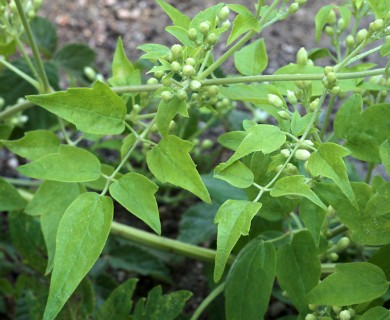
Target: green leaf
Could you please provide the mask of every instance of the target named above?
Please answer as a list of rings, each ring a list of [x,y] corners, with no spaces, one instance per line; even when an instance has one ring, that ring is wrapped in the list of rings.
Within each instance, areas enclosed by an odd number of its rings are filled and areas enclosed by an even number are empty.
[[[373,11],[374,11],[376,19],[383,18],[386,16],[386,12],[387,14],[390,10],[390,0],[368,0],[368,2]]]
[[[382,162],[389,176],[390,174],[390,139],[387,139],[381,144],[379,148],[380,156],[382,160]]]
[[[197,13],[191,21],[190,26],[190,28],[194,28],[198,30],[199,28],[200,23],[207,21],[210,25],[210,30],[215,31],[215,27],[217,26],[216,19],[217,16],[221,9],[223,5],[222,3],[217,4]]]
[[[241,235],[248,235],[249,233],[251,221],[261,207],[261,203],[242,200],[228,200],[222,204],[215,217],[214,223],[218,224],[217,247],[215,262],[214,277],[214,281],[217,282],[221,279],[227,261],[228,261],[230,253],[234,247]]]
[[[96,57],[96,53],[88,46],[84,44],[73,43],[63,46],[55,55],[53,61],[59,66],[69,71],[77,73],[82,73],[85,66],[89,66],[93,64]]]
[[[194,42],[190,40],[189,41],[187,29],[179,26],[169,26],[165,28],[166,31],[178,39],[181,43],[190,48],[194,47]]]
[[[34,35],[35,40],[37,44],[39,51],[45,55],[46,57],[51,58],[54,53],[56,49],[57,43],[57,32],[55,24],[49,20],[45,18],[40,17],[36,17],[30,21],[30,26]]]
[[[300,116],[299,112],[295,111],[293,114],[291,122],[291,132],[292,132],[294,136],[299,136],[303,135],[303,134],[309,125],[312,119],[312,115],[311,113],[307,114],[302,117]]]
[[[189,243],[196,245],[203,242],[210,241],[216,235],[217,231],[217,227],[213,223],[215,215],[219,207],[219,205],[214,202],[210,205],[203,203],[196,204],[192,206],[187,210],[182,215],[179,227],[179,234],[177,240],[184,242]]]
[[[364,313],[359,319],[362,320],[374,320],[372,319],[379,320],[390,320],[390,312],[388,309],[378,306],[376,306]]]
[[[190,18],[189,18],[177,9],[168,3],[162,0],[156,0],[156,1],[165,12],[171,19],[175,25],[183,28],[188,29],[191,21]]]
[[[76,128],[86,133],[108,135],[121,133],[125,130],[124,118],[126,114],[126,107],[122,99],[111,90],[108,86],[98,81],[94,83],[92,88],[71,88],[66,91],[49,94],[30,96],[26,98],[33,103],[38,105],[64,119],[76,125]]]
[[[44,181],[40,186],[32,199],[27,206],[25,210],[26,213],[33,216],[41,215],[41,227],[47,249],[48,257],[48,261],[46,270],[46,274],[50,272],[53,266],[56,243],[56,237],[58,226],[66,209],[77,197],[80,193],[80,189],[78,185],[74,183],[67,183],[52,181]]]
[[[147,301],[144,297],[138,301],[135,308],[134,313],[131,319],[136,320],[148,320],[152,319],[165,320],[173,320],[177,318],[182,311],[187,300],[192,296],[191,292],[183,290],[174,292],[166,295],[162,295],[162,291],[161,286],[156,286],[150,292],[149,290]]]
[[[151,150],[147,155],[147,163],[149,168],[153,175],[163,183],[168,182],[185,189],[191,192],[207,203],[211,202],[209,194],[201,179],[194,163],[189,154],[190,150],[193,148],[193,144],[189,142],[172,135],[170,135],[160,140],[158,145]]]
[[[56,153],[60,145],[60,140],[55,134],[50,131],[46,130],[37,130],[33,131],[26,132],[23,138],[16,140],[0,140],[9,150],[18,155],[22,157],[26,158],[30,160],[35,160],[49,153]]]
[[[366,216],[376,217],[383,216],[390,213],[390,201],[389,203],[390,195],[390,183],[385,183],[377,189],[375,193],[369,200],[365,208],[365,212]]]
[[[45,155],[30,163],[20,166],[17,170],[24,175],[34,178],[39,179],[67,182],[83,182],[97,180],[100,176],[101,165],[97,157],[88,151],[75,147],[67,145],[60,145],[58,152]]]
[[[222,146],[231,150],[236,151],[242,141],[245,137],[246,136],[246,132],[242,131],[232,131],[225,133],[218,137],[218,141]]]
[[[123,319],[127,319],[130,313],[132,305],[132,298],[138,279],[128,279],[114,290],[107,299],[98,310],[97,317],[98,320],[104,320],[112,318],[115,314],[115,318],[119,320]]]
[[[327,210],[327,208],[314,192],[310,188],[305,182],[305,176],[287,176],[278,180],[275,184],[270,193],[274,197],[278,197],[290,195],[300,196],[305,197],[324,210]]]
[[[156,119],[156,123],[159,130],[163,136],[167,136],[169,133],[169,126],[171,121],[178,113],[183,116],[188,118],[187,104],[185,101],[181,100],[175,96],[173,99],[168,102],[161,100],[158,106],[157,114]]]
[[[316,42],[318,43],[320,41],[323,29],[327,23],[328,17],[331,10],[336,7],[338,7],[332,4],[331,5],[327,5],[322,7],[321,8],[317,13],[315,17]]]
[[[234,63],[237,70],[243,75],[259,75],[267,66],[268,62],[268,58],[264,41],[264,39],[259,39],[244,47],[238,51],[234,55]]]
[[[325,221],[326,213],[327,212],[307,199],[302,199],[299,208],[299,215],[303,222],[305,226],[310,232],[317,247],[319,245],[320,237],[322,228]]]
[[[43,319],[48,320],[54,319],[68,299],[97,260],[106,242],[110,229],[113,216],[113,206],[111,198],[107,197],[102,197],[95,193],[84,193],[79,196],[67,209],[58,227],[55,258],[48,300]]]
[[[284,133],[277,127],[273,125],[267,125],[256,125],[248,129],[245,137],[242,141],[233,155],[226,163],[227,166],[247,155],[254,152],[259,151],[263,152],[264,154],[268,154],[280,148],[284,144],[286,137]]]
[[[350,154],[349,150],[341,146],[334,143],[324,143],[319,147],[317,151],[313,152],[308,160],[308,168],[310,172],[313,176],[323,176],[333,180],[336,184],[354,205],[356,205],[356,199],[350,184],[345,164],[341,158]]]
[[[136,48],[145,52],[147,52],[141,56],[140,59],[151,59],[151,60],[166,57],[170,51],[171,50],[167,47],[163,45],[157,44],[144,44],[139,46]]]
[[[118,86],[141,85],[141,74],[139,69],[135,69],[131,62],[127,58],[123,45],[122,39],[118,38],[115,52],[112,64],[112,77],[108,81],[111,86]]]
[[[321,264],[318,256],[317,249],[314,243],[310,232],[306,231],[302,231],[294,235],[292,244],[286,244],[279,248],[277,255],[277,275],[278,281],[282,289],[285,290],[296,308],[302,313],[308,313],[308,301],[305,296],[305,295],[317,285],[321,275]]]
[[[215,168],[215,172],[214,177],[227,181],[230,184],[238,188],[246,188],[252,185],[254,181],[254,176],[250,169],[244,164],[240,161],[237,161],[226,167],[225,163],[221,163]]]
[[[130,212],[146,223],[150,227],[158,234],[161,234],[161,226],[157,203],[154,195],[158,189],[157,185],[144,176],[140,174],[132,172],[125,175],[111,185],[109,189],[112,197],[116,200]]]
[[[20,210],[22,209],[26,206],[27,202],[25,199],[23,199],[15,187],[2,178],[0,176],[0,212],[3,211],[9,211]]]
[[[345,101],[338,111],[335,118],[334,123],[334,127],[335,135],[340,138],[347,139],[351,138],[361,132],[362,127],[362,123],[361,116],[363,105],[363,101],[361,95],[357,94],[353,94],[347,101]]]
[[[372,255],[368,261],[369,262],[381,268],[384,272],[387,279],[390,280],[390,258],[389,260],[390,252],[390,244],[388,244],[380,248]]]
[[[236,258],[226,278],[225,295],[226,300],[225,305],[227,319],[240,319],[244,320],[249,319],[263,319],[268,308],[268,304],[271,296],[276,269],[276,252],[272,244],[266,243],[262,240],[255,240],[246,245]]]
[[[307,299],[308,303],[320,305],[333,305],[344,306],[366,302],[376,299],[385,294],[389,286],[387,282],[383,271],[378,267],[370,263],[364,262],[352,262],[354,263],[337,264],[335,268],[335,272],[326,278],[307,294]]]
[[[229,8],[233,11],[238,13],[238,14],[233,22],[232,30],[227,41],[227,45],[230,45],[234,41],[241,35],[246,32],[252,30],[259,32],[260,30],[260,23],[250,10],[248,10],[245,6],[238,4],[228,4]]]

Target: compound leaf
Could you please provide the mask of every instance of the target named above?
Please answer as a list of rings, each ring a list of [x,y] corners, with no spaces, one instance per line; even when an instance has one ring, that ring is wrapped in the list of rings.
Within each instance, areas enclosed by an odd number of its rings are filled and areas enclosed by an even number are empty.
[[[231,252],[241,235],[248,235],[249,233],[251,222],[254,217],[261,207],[261,203],[242,200],[228,200],[222,204],[215,217],[214,223],[218,224],[217,245],[217,249],[214,273],[214,281],[218,282],[222,276],[225,266]]]
[[[157,185],[144,176],[140,174],[132,172],[125,175],[111,185],[109,189],[112,197],[116,200],[130,212],[139,218],[154,230],[157,234],[161,234],[161,226],[157,203],[154,195],[158,189]]]
[[[38,105],[64,119],[72,123],[81,131],[87,133],[108,135],[121,133],[125,130],[124,118],[126,114],[126,108],[125,104],[121,98],[111,90],[108,86],[98,80],[93,84],[92,88],[72,88],[65,91],[48,94],[27,96],[27,99],[33,103]]]
[[[30,163],[20,166],[17,170],[21,173],[32,178],[68,182],[83,182],[97,180],[100,176],[101,165],[97,157],[88,151],[73,146],[65,145],[60,145],[58,152],[45,155]]]
[[[193,144],[189,142],[172,135],[170,135],[160,140],[158,145],[153,148],[147,155],[147,163],[149,168],[153,175],[163,183],[168,182],[185,189],[191,192],[207,203],[211,202],[209,194],[201,179],[196,167],[189,154],[189,152],[192,148]]]
[[[54,319],[81,281],[92,267],[98,258],[106,242],[110,230],[113,217],[113,206],[111,198],[99,196],[97,193],[82,193],[66,210],[58,228],[53,270],[48,299],[43,319],[48,320]]]

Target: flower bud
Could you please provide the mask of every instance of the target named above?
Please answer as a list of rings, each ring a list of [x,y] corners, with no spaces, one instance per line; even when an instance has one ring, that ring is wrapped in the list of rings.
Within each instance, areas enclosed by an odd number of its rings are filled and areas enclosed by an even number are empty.
[[[340,306],[335,306],[337,305],[333,306],[332,305],[332,310],[337,314],[339,314],[342,309],[342,307]]]
[[[153,78],[148,79],[146,83],[150,85],[157,84],[158,82],[158,80],[156,78],[152,77]]]
[[[298,149],[295,153],[294,155],[295,159],[304,161],[308,160],[311,154],[308,150],[302,149]]]
[[[227,20],[230,13],[230,10],[228,6],[223,6],[225,7],[222,7],[218,15],[219,20],[223,22]]]
[[[289,103],[293,105],[295,105],[297,103],[297,99],[294,92],[289,90],[287,90],[287,98]]]
[[[308,54],[305,48],[302,47],[298,52],[296,58],[298,66],[299,65],[306,65],[306,64],[308,60]]]
[[[282,108],[284,104],[283,103],[282,99],[278,96],[273,94],[268,94],[268,101],[269,103],[277,108]]]
[[[231,27],[231,23],[230,20],[227,20],[223,22],[221,26],[223,29],[229,29]]]
[[[188,38],[192,41],[196,41],[198,36],[197,30],[194,28],[190,28],[187,32],[187,34]]]
[[[174,58],[181,58],[182,54],[183,48],[180,44],[176,44],[171,47],[171,51]]]
[[[317,317],[313,314],[307,314],[305,318],[305,320],[317,320]]]
[[[333,252],[331,254],[330,252],[328,256],[331,261],[337,261],[339,259],[339,255],[337,253]]]
[[[283,157],[287,159],[290,155],[291,153],[289,149],[282,149],[280,152],[280,153]]]
[[[216,85],[211,85],[213,86],[209,86],[207,89],[207,92],[209,97],[218,95],[219,93],[219,87]]]
[[[299,4],[295,2],[293,3],[289,6],[288,11],[289,14],[293,14],[297,12],[299,9]]]
[[[359,44],[363,42],[366,38],[368,34],[368,31],[366,29],[362,29],[358,31],[356,38],[356,42]]]
[[[291,118],[290,114],[286,111],[284,110],[280,110],[282,111],[278,111],[278,114],[282,119],[287,120],[291,119]]]
[[[194,66],[196,65],[196,60],[193,58],[190,57],[186,59],[185,62],[187,65]]]
[[[17,13],[17,7],[15,1],[11,0],[9,3],[9,7],[11,11],[11,12],[16,13]]]
[[[331,66],[326,66],[324,69],[324,75],[327,76],[330,72],[334,72],[334,68]]]
[[[184,65],[182,71],[183,75],[189,77],[194,76],[196,73],[196,71],[193,66],[189,65]]]
[[[326,77],[327,77],[328,83],[332,85],[336,83],[337,81],[337,77],[336,73],[332,72],[329,72]]]
[[[334,34],[334,28],[329,26],[326,26],[325,29],[325,33],[327,36],[332,37]]]
[[[184,90],[178,90],[180,91],[176,92],[176,96],[177,96],[179,100],[186,100],[188,97],[187,92]]]
[[[199,31],[204,35],[206,35],[210,30],[210,26],[209,22],[206,21],[199,24]]]
[[[348,310],[344,310],[340,312],[339,317],[340,320],[349,320],[351,319],[351,315],[349,311]]]
[[[166,102],[171,101],[174,96],[174,94],[170,91],[163,91],[160,96],[161,99]]]
[[[164,71],[160,70],[154,72],[154,77],[158,79],[161,79],[164,75],[165,74]]]
[[[84,67],[83,71],[86,78],[90,81],[94,81],[96,78],[96,74],[95,70],[91,67],[88,66]]]
[[[338,29],[340,30],[344,30],[346,27],[345,20],[341,18],[338,20]]]
[[[348,35],[345,40],[346,44],[346,46],[350,49],[352,49],[355,45],[355,40],[353,36],[352,35]]]
[[[171,87],[172,85],[172,78],[169,76],[164,76],[161,81],[161,82],[163,85],[163,86],[167,87]]]
[[[331,10],[330,11],[327,18],[327,23],[332,25],[336,23],[337,19],[335,11],[333,9]]]
[[[171,70],[174,72],[179,72],[181,69],[181,64],[179,62],[175,61],[174,60],[171,64]]]
[[[350,239],[347,237],[343,237],[339,239],[336,245],[338,250],[343,251],[341,250],[345,250],[348,246],[349,248],[350,243]]]
[[[215,33],[212,33],[208,34],[206,41],[207,41],[207,44],[211,46],[217,43],[218,39],[217,35]]]
[[[190,86],[191,90],[196,91],[200,90],[200,89],[202,85],[200,81],[196,80],[192,80],[190,83]]]
[[[169,125],[168,128],[169,131],[172,131],[176,129],[176,122],[173,120],[171,120]]]
[[[314,112],[317,108],[319,103],[319,98],[317,98],[311,102],[310,105],[310,110]]]
[[[205,150],[209,149],[213,147],[213,141],[210,139],[206,139],[204,140],[203,140],[201,144],[201,148]]]
[[[290,163],[288,163],[285,170],[286,172],[287,173],[291,175],[297,175],[299,172],[298,168],[294,165]]]

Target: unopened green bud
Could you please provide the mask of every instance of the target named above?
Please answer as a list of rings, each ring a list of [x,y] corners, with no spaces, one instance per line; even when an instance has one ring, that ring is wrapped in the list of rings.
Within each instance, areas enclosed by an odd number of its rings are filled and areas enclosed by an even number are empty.
[[[91,67],[88,66],[84,67],[83,71],[86,78],[91,81],[94,81],[96,77],[96,73],[94,69]]]
[[[290,155],[291,153],[289,149],[282,149],[280,152],[280,153],[283,157],[287,159]]]
[[[159,81],[155,78],[153,77],[147,80],[147,84],[152,85],[159,83],[157,82]]]
[[[172,92],[168,91],[163,91],[160,96],[162,100],[167,102],[171,100],[173,100],[171,99],[175,96],[174,95]]]
[[[34,10],[29,10],[27,13],[28,18],[30,19],[34,19],[36,16],[36,11]]]
[[[217,85],[213,85],[207,88],[207,92],[209,96],[209,97],[218,95],[219,93],[219,87]]]
[[[294,155],[295,159],[304,161],[308,160],[311,154],[308,150],[302,149],[298,149],[295,153]]]
[[[325,29],[325,33],[327,36],[332,37],[334,34],[334,28],[329,26],[326,26]]]
[[[169,76],[164,76],[161,81],[161,82],[163,85],[163,86],[167,87],[171,87],[172,85],[172,78]]]
[[[187,34],[188,38],[192,41],[196,41],[198,36],[197,30],[194,28],[190,28],[187,32]]]
[[[347,237],[343,237],[339,239],[336,245],[338,250],[344,250],[349,247],[350,243],[350,239]]]
[[[195,59],[190,57],[191,58],[187,58],[185,61],[186,64],[191,66],[195,66],[196,65],[196,61]]]
[[[169,125],[168,128],[169,131],[172,131],[176,129],[176,122],[173,120],[171,120]]]
[[[356,42],[359,44],[363,42],[366,38],[368,34],[368,31],[366,29],[362,29],[358,31],[356,38]]]
[[[189,77],[194,76],[196,73],[196,71],[193,66],[189,65],[184,65],[182,71],[183,75]]]
[[[327,19],[327,23],[332,25],[336,23],[337,19],[335,11],[332,9],[329,13]]]
[[[283,103],[282,99],[278,96],[273,94],[268,94],[268,102],[272,105],[278,108],[282,108],[284,104]]]
[[[287,173],[291,175],[295,175],[299,173],[299,172],[298,168],[294,165],[290,163],[288,163],[285,170],[286,172]]]
[[[180,91],[176,92],[176,96],[177,96],[179,100],[186,100],[188,97],[187,92],[184,90],[178,90]]]
[[[342,310],[342,307],[340,306],[332,306],[332,310],[337,314],[341,312],[340,311]]]
[[[179,72],[181,69],[181,64],[179,62],[175,61],[174,60],[171,64],[171,68],[173,72]]]
[[[313,314],[308,314],[305,316],[305,320],[317,320],[317,317]]]
[[[333,72],[329,72],[326,77],[327,77],[327,79],[329,83],[330,84],[332,85],[336,83],[337,81],[337,74]]]
[[[222,7],[218,15],[219,20],[223,22],[226,21],[230,13],[230,10],[228,6],[223,6],[225,7]]]
[[[355,40],[353,36],[352,35],[348,35],[345,40],[346,44],[349,49],[353,48],[355,45]]]
[[[334,208],[330,205],[329,204],[326,215],[331,218],[335,216],[336,212]]]
[[[317,109],[319,102],[319,98],[317,98],[311,102],[310,105],[310,111],[314,111],[313,112]]]
[[[352,318],[353,317],[354,317],[356,313],[354,309],[350,308],[346,309],[348,310]]]
[[[9,4],[9,9],[10,7],[11,12],[16,13],[17,13],[17,7],[15,1],[11,0]]]
[[[340,94],[341,90],[342,89],[338,86],[333,86],[329,91],[331,94],[336,95]]]
[[[141,106],[138,104],[134,104],[132,108],[135,112],[139,112],[141,110]]]
[[[333,261],[337,261],[339,259],[339,255],[337,253],[333,252],[331,253],[329,253],[329,259]]]
[[[297,97],[296,97],[294,92],[293,91],[287,90],[287,98],[289,103],[293,105],[295,105],[297,102]]]
[[[375,32],[379,31],[383,28],[384,24],[384,21],[382,19],[378,19],[374,21],[375,22],[370,23],[369,28],[371,32]]]
[[[282,111],[278,111],[278,114],[282,119],[287,120],[291,119],[291,118],[290,114],[286,111],[284,110],[280,110]]]
[[[289,14],[293,14],[297,12],[299,9],[299,4],[295,2],[293,3],[289,6],[288,12]]]
[[[223,29],[229,29],[231,27],[231,23],[230,20],[227,20],[223,22],[221,26]]]
[[[200,89],[202,85],[200,81],[196,80],[192,80],[190,83],[190,86],[191,90],[196,91],[200,90]]]
[[[297,80],[296,82],[295,80],[295,84],[298,88],[302,89],[305,89],[309,87],[311,85],[311,81],[305,81]]]
[[[207,22],[203,22],[199,24],[199,31],[204,35],[206,35],[210,30],[210,26],[209,22],[205,21]]]
[[[343,30],[347,27],[346,26],[344,19],[340,18],[338,21],[338,28],[339,30]]]
[[[154,77],[158,79],[160,79],[165,75],[164,71],[160,70],[154,72]]]
[[[212,148],[214,143],[213,142],[211,139],[206,139],[204,140],[203,140],[201,144],[201,148],[205,150]]]
[[[344,310],[340,312],[339,317],[340,320],[349,320],[351,319],[351,315],[349,311],[348,310]]]
[[[330,66],[326,66],[324,69],[324,75],[327,76],[330,72],[334,72],[334,68]]]
[[[300,65],[306,65],[306,64],[308,60],[308,54],[305,48],[301,47],[297,53],[297,58],[296,56],[297,64]]]
[[[207,42],[207,44],[211,46],[215,44],[218,40],[218,38],[216,34],[215,33],[211,33],[209,34],[208,35],[206,40]]]
[[[309,310],[313,311],[317,310],[317,305],[313,304],[309,304],[308,306]]]
[[[183,48],[180,44],[176,44],[171,47],[171,51],[174,58],[181,58],[182,54]]]

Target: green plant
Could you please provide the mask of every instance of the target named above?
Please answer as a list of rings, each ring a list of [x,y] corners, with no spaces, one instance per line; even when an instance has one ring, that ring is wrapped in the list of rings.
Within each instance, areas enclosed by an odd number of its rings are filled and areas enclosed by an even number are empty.
[[[192,20],[162,0],[155,0],[175,23],[165,29],[179,42],[170,48],[157,44],[144,44],[139,47],[144,53],[141,59],[149,64],[144,80],[141,70],[127,59],[122,41],[118,41],[112,65],[112,77],[105,81],[97,80],[90,61],[79,61],[79,51],[61,60],[68,67],[70,58],[76,59],[76,75],[68,73],[71,85],[93,80],[92,87],[80,87],[59,91],[58,82],[51,83],[31,27],[45,20],[28,20],[39,6],[37,1],[1,0],[1,64],[31,86],[0,89],[4,104],[0,117],[0,143],[11,152],[29,161],[18,167],[19,179],[1,178],[0,210],[8,213],[2,216],[8,228],[1,242],[2,279],[0,288],[5,301],[13,301],[15,312],[25,312],[33,319],[81,319],[91,317],[100,319],[173,319],[179,316],[191,292],[180,291],[164,295],[158,286],[132,308],[131,298],[136,286],[136,279],[126,280],[109,294],[100,291],[115,288],[115,284],[99,271],[99,265],[125,265],[121,252],[134,254],[136,269],[138,259],[152,261],[156,268],[139,267],[134,271],[162,279],[169,277],[156,251],[130,245],[122,240],[107,240],[110,233],[146,246],[214,263],[213,280],[218,284],[190,318],[195,320],[223,292],[226,319],[262,319],[266,314],[271,296],[293,306],[297,314],[283,319],[388,319],[390,226],[389,183],[381,176],[372,176],[374,168],[380,164],[390,173],[390,106],[386,101],[389,86],[388,69],[360,61],[378,51],[385,58],[389,55],[390,5],[389,1],[353,0],[342,6],[331,4],[323,6],[315,17],[317,41],[326,34],[335,48],[299,49],[296,61],[281,68],[271,75],[262,75],[268,64],[266,42],[258,36],[266,28],[298,11],[306,1],[257,1],[254,12],[239,4],[219,4],[198,13]],[[183,216],[179,238],[175,240],[162,238],[158,204],[173,208],[184,203],[192,206]],[[114,201],[146,223],[158,236],[113,221]],[[27,108],[31,115],[38,109],[46,120],[38,125],[20,116]],[[239,76],[224,76],[221,67],[232,56]],[[24,56],[29,72],[9,60],[17,47]],[[362,18],[371,11],[376,19],[365,29],[359,29]],[[214,57],[214,44],[225,40],[227,49],[220,57]],[[50,42],[40,48],[47,62],[56,47]],[[367,165],[367,174],[362,180],[353,168],[359,162]],[[218,146],[207,134],[209,128],[219,129]],[[215,239],[217,248],[205,249],[197,244]],[[23,48],[24,33],[33,54],[32,61]],[[264,110],[270,118],[270,123],[263,123],[259,116]],[[16,265],[18,272],[16,281],[8,275]],[[119,155],[119,159],[105,156],[103,149]],[[325,58],[332,62],[320,67],[318,60]],[[204,202],[194,204],[191,193]],[[3,79],[10,72],[3,68],[0,75]],[[237,103],[248,110],[244,113],[237,110]],[[11,315],[3,301],[2,312]],[[229,158],[224,157],[223,149],[230,150]],[[25,259],[20,264],[18,253]],[[100,300],[95,306],[95,294]],[[27,100],[17,101],[25,95]]]

